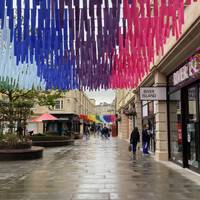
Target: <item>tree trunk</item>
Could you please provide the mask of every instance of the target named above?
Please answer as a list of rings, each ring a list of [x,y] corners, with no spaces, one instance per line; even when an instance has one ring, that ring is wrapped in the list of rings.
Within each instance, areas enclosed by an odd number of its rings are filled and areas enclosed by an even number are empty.
[[[13,115],[13,110],[14,112],[13,103],[13,98],[12,91],[9,91],[8,97],[9,101],[9,106],[8,113],[9,111],[8,115],[8,119],[10,132],[12,135],[14,127],[14,126],[13,122],[14,124]]]

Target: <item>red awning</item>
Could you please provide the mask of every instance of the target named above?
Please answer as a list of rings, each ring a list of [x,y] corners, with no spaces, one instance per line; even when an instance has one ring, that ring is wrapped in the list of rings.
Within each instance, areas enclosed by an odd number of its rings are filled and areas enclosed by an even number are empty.
[[[48,121],[52,121],[57,120],[57,118],[50,114],[46,113],[44,114],[39,117],[32,120],[31,122],[37,122]]]

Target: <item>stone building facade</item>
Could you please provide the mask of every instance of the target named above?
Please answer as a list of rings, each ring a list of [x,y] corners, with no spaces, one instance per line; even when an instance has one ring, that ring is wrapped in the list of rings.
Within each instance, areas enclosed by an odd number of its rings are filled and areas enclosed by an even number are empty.
[[[100,103],[100,104],[95,106],[95,111],[96,115],[111,115],[115,114],[115,99],[111,104],[104,102],[105,103]]]
[[[71,115],[75,116],[79,116],[81,114],[87,115],[90,114],[95,114],[95,100],[93,99],[89,99],[85,92],[77,90],[75,90],[66,92],[62,98],[56,100],[56,104],[53,109],[50,109],[46,106],[42,106],[36,105],[33,109],[33,114],[30,120],[29,121],[31,122],[31,120],[45,113],[49,113],[58,116],[58,115],[63,116]],[[36,130],[33,132],[42,132],[43,130],[43,125],[42,123],[29,123],[28,128]]]
[[[143,124],[148,124],[151,137],[150,151],[155,155],[155,159],[160,160],[170,160],[180,165],[194,170],[200,172],[200,137],[199,120],[200,98],[199,94],[200,90],[199,86],[200,84],[199,72],[200,60],[200,54],[199,50],[200,44],[200,2],[194,2],[193,4],[185,9],[185,22],[182,35],[178,41],[172,36],[168,40],[164,48],[164,52],[163,56],[157,56],[154,63],[151,67],[150,73],[145,76],[140,82],[137,88],[130,90],[118,90],[116,93],[116,110],[118,114],[118,133],[120,137],[128,140],[132,129],[136,126],[138,127],[141,133]],[[167,100],[162,100],[158,99],[153,101],[149,100],[143,101],[140,100],[140,87],[162,87],[166,88],[167,94],[166,92]],[[189,72],[189,75],[185,76],[183,75]]]
[[[46,106],[42,106],[36,105],[35,108],[33,108],[34,115],[39,115],[47,112],[50,113],[54,114],[59,113],[72,114],[72,113],[77,115],[84,114],[94,114],[95,112],[95,100],[93,100],[89,99],[87,95],[82,91],[76,90],[72,91],[65,92],[64,96],[61,98],[56,100],[56,104],[55,107],[51,110]]]

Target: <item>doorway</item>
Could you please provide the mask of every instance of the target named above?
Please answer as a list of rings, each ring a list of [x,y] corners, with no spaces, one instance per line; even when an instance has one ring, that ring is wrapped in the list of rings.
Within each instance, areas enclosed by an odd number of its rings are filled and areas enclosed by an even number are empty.
[[[155,137],[156,139],[155,130],[155,120],[154,116],[150,116],[152,117],[148,117],[144,118],[142,122],[144,128],[144,125],[147,125],[148,126],[148,130],[147,130],[150,137],[149,146],[149,148],[150,152],[155,153],[156,149],[156,144]]]

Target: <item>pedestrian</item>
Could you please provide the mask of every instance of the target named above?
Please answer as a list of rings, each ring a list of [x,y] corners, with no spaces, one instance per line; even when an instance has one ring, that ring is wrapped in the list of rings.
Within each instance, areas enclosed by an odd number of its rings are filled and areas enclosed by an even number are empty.
[[[108,137],[111,137],[112,130],[110,126],[108,129]]]
[[[99,124],[97,127],[97,135],[99,136],[101,132],[101,126]]]
[[[142,132],[142,136],[143,150],[144,155],[145,154],[149,154],[148,149],[149,149],[150,137],[150,136],[148,132],[148,126],[149,125],[145,124]]]
[[[135,127],[132,132],[130,138],[130,144],[132,147],[133,156],[136,152],[137,148],[137,144],[140,140],[140,137],[139,132],[137,127]]]
[[[22,137],[23,135],[23,129],[21,125],[18,126],[16,131],[19,136]]]
[[[90,130],[91,135],[94,134],[94,127],[95,126],[91,125]]]
[[[104,126],[102,130],[102,137],[106,137],[104,138],[109,139],[108,137],[109,135],[109,130],[106,125],[105,123]]]
[[[104,127],[105,131],[104,129],[104,134],[107,140],[108,138],[109,140],[109,130],[107,126]]]
[[[84,134],[86,139],[86,141],[89,137],[89,127],[87,126],[85,126]]]
[[[105,131],[103,126],[101,129],[101,137],[104,138],[105,136]]]

